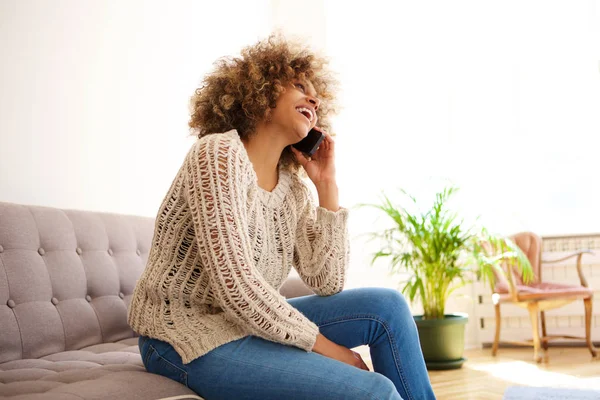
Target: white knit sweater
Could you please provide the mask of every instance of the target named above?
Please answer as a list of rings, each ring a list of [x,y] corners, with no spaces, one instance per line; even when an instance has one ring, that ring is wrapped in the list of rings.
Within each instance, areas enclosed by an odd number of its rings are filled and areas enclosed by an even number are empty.
[[[147,265],[136,285],[128,314],[128,323],[137,333],[171,343],[186,364],[223,344],[251,335],[312,351],[319,330],[317,326],[286,301],[278,291],[294,266],[303,281],[319,295],[326,296],[340,292],[344,286],[349,254],[347,227],[348,209],[342,208],[335,212],[316,206],[309,188],[297,175],[280,166],[278,183],[270,193],[258,186],[255,172],[237,131],[232,130],[225,133],[203,136],[192,146],[161,205],[156,220],[154,236]]]

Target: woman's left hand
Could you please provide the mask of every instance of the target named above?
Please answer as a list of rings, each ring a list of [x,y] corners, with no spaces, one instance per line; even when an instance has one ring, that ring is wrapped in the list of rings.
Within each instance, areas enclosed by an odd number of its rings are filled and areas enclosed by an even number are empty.
[[[335,183],[335,143],[333,138],[326,132],[315,126],[315,130],[322,132],[325,136],[318,149],[311,158],[307,158],[306,155],[291,146],[290,147],[296,158],[305,170],[313,183],[317,186],[323,184]]]

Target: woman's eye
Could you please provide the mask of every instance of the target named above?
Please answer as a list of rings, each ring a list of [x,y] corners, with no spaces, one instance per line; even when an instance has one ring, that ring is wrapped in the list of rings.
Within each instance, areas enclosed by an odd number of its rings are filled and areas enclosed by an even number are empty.
[[[299,83],[294,84],[297,85],[295,86],[301,88],[301,89],[304,93],[305,88],[303,84]]]

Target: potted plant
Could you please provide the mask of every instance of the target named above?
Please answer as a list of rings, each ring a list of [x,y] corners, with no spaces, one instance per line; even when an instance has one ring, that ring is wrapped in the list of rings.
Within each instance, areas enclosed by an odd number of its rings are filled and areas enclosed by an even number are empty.
[[[437,193],[432,206],[424,211],[419,211],[416,199],[402,189],[402,193],[411,201],[411,209],[394,205],[385,194],[380,204],[363,204],[359,206],[370,206],[384,212],[393,222],[393,227],[370,234],[372,239],[379,239],[382,246],[372,257],[371,266],[380,258],[391,258],[390,267],[393,273],[404,269],[411,274],[401,291],[411,302],[420,301],[423,307],[423,314],[414,316],[418,328],[421,345],[428,369],[445,369],[460,368],[465,360],[462,356],[464,349],[464,330],[468,315],[459,313],[448,314],[445,310],[447,300],[454,291],[478,278],[491,285],[495,283],[495,274],[505,274],[501,263],[511,263],[522,272],[525,282],[534,276],[530,264],[524,253],[510,239],[490,234],[483,228],[476,230],[474,225],[467,227],[448,206],[448,201],[456,191],[457,187],[448,187]]]

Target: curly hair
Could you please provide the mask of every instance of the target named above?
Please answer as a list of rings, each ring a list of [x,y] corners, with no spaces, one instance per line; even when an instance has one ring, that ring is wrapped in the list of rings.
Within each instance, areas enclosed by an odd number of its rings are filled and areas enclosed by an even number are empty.
[[[188,124],[193,135],[199,138],[209,134],[225,132],[235,128],[241,138],[251,137],[255,132],[257,124],[265,119],[275,105],[280,93],[295,79],[307,79],[311,81],[319,97],[323,101],[317,111],[319,126],[329,131],[331,127],[327,116],[335,112],[335,94],[338,82],[327,68],[328,60],[303,47],[296,41],[287,40],[280,34],[271,34],[269,37],[241,50],[241,57],[222,57],[214,63],[215,69],[203,79],[190,101],[191,117]],[[280,162],[296,173],[299,169],[299,165],[288,146],[283,151]]]

